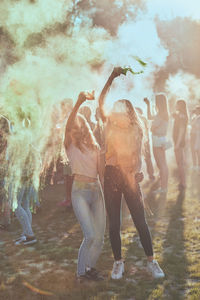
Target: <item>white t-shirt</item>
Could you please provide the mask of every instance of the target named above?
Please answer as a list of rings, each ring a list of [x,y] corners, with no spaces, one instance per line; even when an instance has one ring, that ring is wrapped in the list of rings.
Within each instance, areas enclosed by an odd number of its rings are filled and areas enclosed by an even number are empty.
[[[98,170],[97,171],[98,159],[98,150],[91,150],[84,146],[84,150],[83,152],[72,143],[71,143],[69,147],[66,151],[70,164],[72,171],[73,174],[83,175],[89,177],[93,178],[97,178]]]

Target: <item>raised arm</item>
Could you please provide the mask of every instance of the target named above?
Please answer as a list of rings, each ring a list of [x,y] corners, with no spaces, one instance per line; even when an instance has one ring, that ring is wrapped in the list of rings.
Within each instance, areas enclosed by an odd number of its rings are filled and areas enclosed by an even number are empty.
[[[148,99],[149,98],[144,98],[144,102],[146,103],[147,107],[147,116],[148,120],[153,120],[153,115],[151,114],[150,103]]]
[[[71,142],[71,138],[70,133],[73,127],[74,123],[78,110],[82,103],[86,101],[87,97],[87,94],[83,92],[81,92],[78,97],[77,101],[71,112],[66,124],[65,130],[65,134],[64,143],[66,149],[70,146]]]
[[[103,122],[107,121],[106,120],[106,116],[104,110],[105,97],[107,93],[111,86],[114,79],[122,74],[123,74],[123,68],[119,67],[115,67],[113,70],[106,83],[102,90],[102,91],[99,97],[99,104],[100,116]]]

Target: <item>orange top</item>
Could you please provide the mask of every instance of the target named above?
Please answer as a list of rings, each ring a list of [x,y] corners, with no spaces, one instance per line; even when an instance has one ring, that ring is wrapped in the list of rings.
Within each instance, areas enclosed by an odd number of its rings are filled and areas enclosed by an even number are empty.
[[[140,160],[141,150],[142,136],[138,126],[134,126],[130,124],[130,122],[128,118],[124,116],[124,117],[120,114],[113,113],[109,118],[105,130],[106,157],[106,164],[108,165],[119,166],[123,169],[129,171],[131,170],[137,172],[138,164],[138,160]]]

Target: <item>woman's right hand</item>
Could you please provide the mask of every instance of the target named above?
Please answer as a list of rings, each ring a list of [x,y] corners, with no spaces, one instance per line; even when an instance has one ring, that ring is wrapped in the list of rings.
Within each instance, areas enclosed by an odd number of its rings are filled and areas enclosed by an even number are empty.
[[[123,72],[123,68],[119,67],[115,67],[113,70],[111,75],[115,78],[116,77],[121,76],[119,75],[123,74],[124,70]]]
[[[148,106],[150,104],[149,99],[148,101],[148,97],[147,99],[145,96],[144,101]]]

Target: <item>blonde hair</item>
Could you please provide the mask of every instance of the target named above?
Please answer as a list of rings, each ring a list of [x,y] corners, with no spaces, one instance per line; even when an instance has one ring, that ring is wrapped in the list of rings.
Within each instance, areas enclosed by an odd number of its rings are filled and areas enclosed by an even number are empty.
[[[75,146],[83,152],[84,152],[84,146],[89,149],[92,150],[97,150],[100,148],[91,129],[89,124],[84,116],[80,114],[77,114],[74,125],[72,130],[76,129],[71,134],[71,138],[73,135],[74,144]]]
[[[138,117],[137,113],[134,108],[132,104],[129,100],[125,99],[121,99],[116,102],[116,103],[120,103],[125,105],[126,109],[126,111],[130,120],[132,126],[134,127],[134,124],[138,129],[139,132],[142,138],[143,135],[143,127],[139,117]]]

